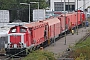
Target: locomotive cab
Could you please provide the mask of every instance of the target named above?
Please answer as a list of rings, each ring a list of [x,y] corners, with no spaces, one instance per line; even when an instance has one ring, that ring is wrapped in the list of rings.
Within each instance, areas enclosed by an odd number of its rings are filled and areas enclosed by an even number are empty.
[[[21,51],[25,50],[25,49],[31,45],[30,38],[30,32],[26,27],[20,26],[15,26],[11,28],[8,34],[8,43],[6,44],[5,45],[6,54],[13,53],[11,54],[16,54],[20,52],[23,53]],[[16,51],[18,52],[13,52]],[[28,36],[27,37],[27,35],[28,35]],[[29,40],[28,41],[28,39],[29,39]],[[28,43],[27,44],[27,42],[28,42]]]

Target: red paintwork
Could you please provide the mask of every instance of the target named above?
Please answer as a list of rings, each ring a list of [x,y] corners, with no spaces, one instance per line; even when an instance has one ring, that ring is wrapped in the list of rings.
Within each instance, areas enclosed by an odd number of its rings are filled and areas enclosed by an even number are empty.
[[[67,16],[66,21],[67,26],[68,24],[68,29],[70,29],[74,26],[73,23],[73,18],[71,17],[73,17],[72,13],[68,13],[70,14],[66,14],[66,18]]]
[[[68,16],[66,16],[66,29],[70,29],[70,20]]]
[[[21,35],[15,35],[17,36],[11,35],[10,36],[10,41],[12,45],[15,44],[20,45],[19,41],[20,43],[21,41]],[[31,44],[31,38],[30,40],[31,36],[30,38],[30,33],[26,30],[27,31],[21,34],[24,34],[24,44],[25,42],[28,48]],[[20,26],[17,26],[13,27],[12,27],[9,32],[9,34],[12,33],[21,33],[20,30]],[[16,29],[16,32],[12,32],[10,31],[14,28]],[[22,28],[23,28],[23,27],[22,26]]]
[[[31,43],[37,45],[42,44],[40,43],[44,42],[45,38],[44,40],[44,35],[45,27],[47,24],[48,23],[38,22],[33,22],[29,24],[24,25],[27,27],[28,27],[31,32]]]
[[[54,38],[52,37],[56,36],[60,34],[60,20],[57,18],[52,18],[45,20],[42,22],[47,22],[49,27],[49,36],[50,34],[49,38]]]
[[[20,41],[21,43],[21,36],[10,36],[10,42],[13,44],[19,44]]]
[[[82,24],[81,23],[81,17],[80,19],[81,15],[81,12],[78,12],[78,25]]]
[[[65,19],[63,15],[61,16],[59,16],[58,19],[59,19],[61,23],[60,22],[61,26],[61,32],[65,30]]]
[[[82,13],[81,14],[82,21],[85,21],[86,20],[85,15],[86,14]]]
[[[73,13],[72,16],[72,27],[75,27],[77,23],[76,24],[77,20],[77,16],[76,13]]]
[[[65,24],[67,28],[66,29],[68,29],[68,30],[75,27],[77,24],[78,21],[78,25],[80,25],[84,20],[85,22],[85,14],[83,12],[79,12],[79,10],[77,15],[77,12],[69,13],[65,15],[67,17],[64,17],[64,14],[62,14],[56,17],[51,17],[42,21],[37,22],[33,22],[26,24],[25,23],[25,27],[23,26],[22,28],[28,27],[25,29],[27,29],[25,33],[24,34],[24,43],[26,43],[27,47],[31,46],[33,44],[37,45],[35,46],[39,45],[47,40],[51,38],[55,38],[54,37],[59,35],[62,31],[66,31],[65,30]],[[14,44],[19,44],[20,41],[21,43],[21,38],[22,37],[18,36],[16,38],[13,36],[10,37],[10,42]],[[9,32],[10,35],[12,29],[15,28],[16,28],[16,32],[12,32],[15,33],[22,33],[20,31],[21,27],[20,29],[21,26],[14,26],[16,27],[12,27]],[[47,32],[46,33],[48,39],[45,40],[44,34],[45,30],[45,28]],[[77,16],[78,16],[78,20],[77,21]],[[47,30],[46,28],[47,25]]]
[[[54,12],[54,14],[59,14],[59,15],[63,13],[59,12]]]

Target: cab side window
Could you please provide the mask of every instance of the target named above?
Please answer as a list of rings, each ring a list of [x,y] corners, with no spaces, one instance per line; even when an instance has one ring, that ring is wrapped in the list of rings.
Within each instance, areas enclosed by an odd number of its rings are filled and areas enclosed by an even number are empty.
[[[12,28],[10,32],[13,33],[17,32],[16,31],[16,28],[14,28],[16,27]]]
[[[21,26],[20,31],[20,33],[24,33],[28,30],[26,28],[22,28]]]

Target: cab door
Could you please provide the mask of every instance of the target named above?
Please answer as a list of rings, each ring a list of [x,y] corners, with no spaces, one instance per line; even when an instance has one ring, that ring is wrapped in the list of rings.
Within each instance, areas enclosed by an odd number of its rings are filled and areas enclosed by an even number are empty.
[[[29,47],[32,43],[31,42],[31,32],[28,28],[27,31],[26,36],[27,42],[26,42],[28,45]]]

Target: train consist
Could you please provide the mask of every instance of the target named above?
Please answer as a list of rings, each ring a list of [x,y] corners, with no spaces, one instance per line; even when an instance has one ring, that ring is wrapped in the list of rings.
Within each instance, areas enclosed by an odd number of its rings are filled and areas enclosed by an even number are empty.
[[[65,31],[69,31],[74,28],[78,25],[78,26],[85,22],[85,14],[82,12],[78,11],[78,14],[77,12],[62,14],[58,16],[54,17],[51,17],[46,19],[42,21],[27,23],[29,24],[15,26],[10,28],[8,35],[8,43],[6,44],[5,45],[6,54],[10,55],[11,54],[16,54],[23,55],[28,54],[26,53],[37,48],[41,46],[48,45],[46,44],[51,44],[52,41],[56,38],[61,36]],[[77,17],[78,15],[78,19]]]

